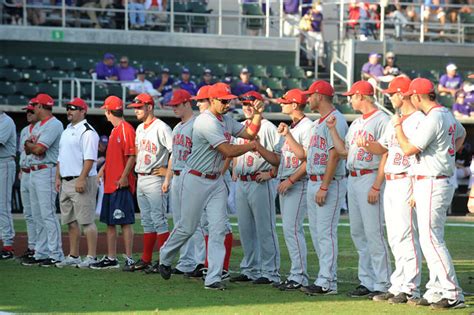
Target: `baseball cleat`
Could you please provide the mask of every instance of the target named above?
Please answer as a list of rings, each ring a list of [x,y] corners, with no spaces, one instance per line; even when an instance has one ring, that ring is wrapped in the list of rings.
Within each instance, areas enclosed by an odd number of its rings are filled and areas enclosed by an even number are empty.
[[[359,285],[356,289],[348,293],[348,296],[357,298],[360,297],[364,297],[368,296],[371,292],[369,289],[362,285]]]
[[[91,265],[96,263],[98,262],[97,258],[90,256],[86,256],[83,261],[79,264],[78,263],[77,268],[85,269],[90,268]]]
[[[146,270],[145,268],[145,273],[148,274],[155,274],[159,273],[159,262],[156,262],[156,263],[151,266],[151,264]]]
[[[389,300],[395,296],[394,294],[387,292],[386,293],[378,294],[379,295],[374,295],[372,298],[373,301],[385,301]]]
[[[203,275],[203,271],[204,265],[202,264],[198,264],[195,269],[191,272],[186,272],[184,275],[184,277],[191,278],[201,278]]]
[[[424,298],[411,298],[413,299],[408,299],[407,304],[413,306],[430,306],[430,303]]]
[[[466,306],[464,301],[460,300],[450,300],[445,298],[435,303],[432,303],[431,306],[432,309],[458,309],[465,308]]]
[[[216,282],[214,283],[209,285],[205,285],[205,289],[210,290],[216,290],[216,291],[220,290],[222,291],[226,289],[226,285],[224,283],[220,282]]]
[[[171,276],[172,272],[171,266],[168,266],[161,264],[159,266],[159,272],[161,276],[164,280],[169,280]]]
[[[313,284],[310,285],[305,287],[301,287],[301,290],[308,295],[314,296],[319,295],[335,295],[338,293],[337,290],[326,289],[320,286]]]
[[[292,291],[299,290],[302,286],[302,284],[297,282],[293,280],[287,280],[279,286],[279,290],[284,291]]]
[[[14,257],[14,252],[11,250],[7,250],[3,249],[0,253],[0,260],[4,260],[13,259]]]
[[[371,292],[367,295],[367,298],[370,300],[372,300],[374,296],[381,295],[385,294],[387,292],[377,291],[373,291]]]
[[[253,280],[247,276],[243,274],[240,274],[240,275],[233,277],[230,279],[230,282],[249,282]]]
[[[60,268],[67,267],[76,267],[82,262],[80,257],[77,257],[75,258],[69,255],[64,259],[64,260],[56,264],[56,267]]]
[[[223,270],[221,276],[221,281],[225,281],[230,279],[230,274],[227,270]]]
[[[388,303],[393,304],[403,304],[407,303],[411,296],[405,293],[401,292],[395,296],[388,298]],[[375,301],[375,296],[374,299]]]
[[[172,268],[171,273],[177,275],[183,275],[184,273],[184,272],[176,268]]]
[[[146,262],[141,259],[138,260],[133,266],[133,270],[136,271],[141,271],[147,269],[150,265],[150,263],[148,262]]]
[[[25,266],[29,266],[38,265],[44,261],[46,259],[37,259],[33,257],[29,257],[31,258],[22,259],[24,260],[20,263]]]
[[[110,259],[109,257],[105,256],[98,262],[90,265],[90,268],[95,270],[110,269],[116,269],[120,268],[120,265],[117,259]]]
[[[271,284],[274,282],[269,279],[265,277],[261,277],[257,279],[253,281],[252,282],[252,283],[257,285],[262,284]]]
[[[39,264],[40,267],[46,267],[46,268],[50,267],[54,267],[58,264],[62,262],[61,261],[50,258],[48,258]]]
[[[35,252],[33,249],[28,249],[22,254],[24,255],[19,256],[18,259],[20,259],[22,261],[28,258],[30,258],[34,256]]]
[[[135,271],[134,266],[136,262],[131,258],[124,255],[125,263],[123,269],[121,270],[127,272],[131,272]]]

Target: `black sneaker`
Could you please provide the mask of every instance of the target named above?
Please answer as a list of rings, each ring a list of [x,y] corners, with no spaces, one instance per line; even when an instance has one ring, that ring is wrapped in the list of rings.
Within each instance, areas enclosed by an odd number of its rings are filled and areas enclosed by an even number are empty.
[[[3,249],[0,253],[0,260],[4,260],[13,259],[14,257],[14,252],[12,251]]]
[[[150,263],[146,262],[141,259],[138,260],[133,266],[133,270],[136,271],[141,271],[147,269],[150,265]]]
[[[368,296],[371,292],[369,289],[362,285],[359,285],[356,289],[348,293],[348,296],[353,297],[364,297]]]
[[[235,277],[232,277],[230,280],[230,282],[249,282],[253,280],[247,276],[243,274],[241,274]]]
[[[412,299],[408,299],[407,304],[413,306],[430,306],[431,304],[424,298],[410,298]]]
[[[265,277],[261,277],[251,282],[254,284],[259,285],[261,284],[266,285],[271,284],[274,282],[269,279]]]
[[[299,290],[302,286],[303,285],[293,280],[287,280],[279,286],[279,290],[284,291],[292,291]]]
[[[205,267],[203,268],[202,269],[202,280],[204,281],[207,275],[208,269],[209,268]]]
[[[388,303],[393,304],[404,304],[408,302],[409,298],[411,298],[411,296],[406,294],[406,293],[401,292],[395,296],[388,298]],[[374,299],[375,301],[375,296]]]
[[[136,262],[131,258],[126,256],[124,256],[125,262],[124,266],[122,270],[123,271],[127,272],[131,272],[135,271],[134,266]]]
[[[18,259],[20,259],[22,261],[28,258],[30,258],[34,256],[35,252],[35,251],[31,249],[27,249],[23,254],[24,255],[19,256]]]
[[[220,282],[216,282],[214,283],[209,285],[205,285],[205,289],[210,290],[222,290],[220,291],[226,290],[226,287],[224,283]]]
[[[229,271],[224,269],[222,272],[221,277],[221,281],[225,281],[230,279],[230,273],[228,272]]]
[[[172,268],[171,271],[172,274],[179,275],[183,275],[184,273],[184,272],[176,268]]]
[[[97,270],[110,269],[116,269],[121,268],[117,259],[110,259],[109,257],[105,256],[103,259],[96,263],[90,265],[90,268],[93,269]]]
[[[184,277],[193,278],[201,278],[203,275],[203,271],[204,265],[202,264],[198,264],[195,269],[191,272],[186,272],[184,275]]]
[[[39,266],[48,268],[49,267],[55,267],[57,263],[58,263],[62,262],[60,260],[56,260],[51,258],[48,258],[39,264]]]
[[[171,266],[168,266],[161,264],[159,266],[159,272],[161,276],[164,280],[169,280],[171,276],[172,272]]]
[[[301,288],[303,292],[304,292],[308,295],[314,296],[317,295],[335,295],[338,293],[337,290],[326,289],[320,286],[313,284],[305,287],[303,287]]]
[[[371,300],[376,296],[385,294],[387,292],[377,291],[374,291],[370,292],[367,296],[367,298]]]
[[[386,293],[378,294],[379,295],[374,295],[372,298],[373,301],[385,301],[390,300],[390,299],[395,297],[395,295],[391,293],[387,292]],[[400,294],[402,294],[401,292]]]
[[[457,300],[450,300],[445,298],[435,303],[432,303],[431,306],[432,309],[458,309],[465,308],[466,306],[464,302],[465,301]]]
[[[158,261],[154,264],[149,266],[149,267],[145,269],[145,273],[148,274],[156,274],[160,273],[159,270],[159,261]]]
[[[33,257],[26,258],[22,260],[21,264],[24,266],[31,266],[38,265],[44,261],[46,259],[36,259],[33,255]]]

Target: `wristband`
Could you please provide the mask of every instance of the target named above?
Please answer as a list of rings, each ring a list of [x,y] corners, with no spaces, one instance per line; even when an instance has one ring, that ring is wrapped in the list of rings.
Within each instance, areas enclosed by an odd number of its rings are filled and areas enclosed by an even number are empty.
[[[371,188],[375,191],[379,192],[381,190],[379,189],[378,189],[373,186]]]
[[[471,199],[474,199],[474,196],[470,196],[467,198]]]
[[[257,135],[260,129],[261,125],[257,125],[252,122],[248,125],[249,130],[251,131],[256,135]]]
[[[320,190],[324,191],[328,191],[328,188],[322,186],[321,185]]]
[[[288,177],[289,182],[292,184],[294,184],[293,179],[292,181],[291,177]]]

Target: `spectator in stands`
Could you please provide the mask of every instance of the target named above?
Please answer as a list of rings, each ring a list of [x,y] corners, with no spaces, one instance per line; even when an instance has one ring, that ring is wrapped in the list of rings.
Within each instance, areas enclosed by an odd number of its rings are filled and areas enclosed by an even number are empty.
[[[370,4],[367,9],[368,17],[370,21],[367,25],[368,32],[375,40],[376,38],[376,30],[380,29],[380,17],[379,8],[378,4]]]
[[[391,9],[387,15],[388,19],[393,23],[395,30],[395,37],[398,41],[402,39],[402,34],[403,28],[407,25],[408,21],[402,11],[400,3],[395,5],[391,5],[390,8]]]
[[[140,29],[144,27],[145,25],[145,15],[146,17],[145,9],[146,11],[145,4],[145,0],[129,0],[128,7],[129,11],[130,27],[132,29]]]
[[[6,12],[10,17],[10,24],[13,25],[22,25],[23,5],[23,1],[21,0],[5,0],[5,4],[3,7]]]
[[[147,13],[146,18],[146,24],[151,26],[152,28],[158,23],[162,23],[166,22],[168,17],[166,13],[167,4],[167,0],[146,0],[145,3],[145,8],[149,11],[154,12],[152,13]]]
[[[97,13],[94,9],[100,8],[105,9],[105,6],[101,8],[101,4],[104,2],[102,1],[92,0],[77,0],[75,1],[76,7],[77,7],[83,8],[88,10],[82,11],[75,11],[75,18],[76,18],[75,22],[75,26],[77,27],[81,27],[81,24],[80,17],[82,13],[88,14],[87,15],[92,23],[92,27],[99,29],[101,28],[100,23],[97,17]]]
[[[158,96],[159,94],[154,88],[151,82],[147,80],[146,79],[146,71],[142,68],[140,68],[137,72],[137,78],[130,84],[129,89],[129,95],[131,96],[135,96],[142,93],[146,93],[151,95],[152,96]]]
[[[474,116],[474,108],[472,108],[470,104],[465,101],[465,97],[466,95],[464,91],[459,89],[456,93],[455,99],[455,103],[453,105],[452,109],[453,113],[456,118],[467,118],[473,116]]]
[[[359,27],[359,40],[364,41],[368,40],[369,32],[369,28],[368,24],[370,19],[370,14],[364,2],[360,2],[358,3],[359,13],[359,21],[358,19]]]
[[[43,9],[36,7],[31,8],[27,9],[27,15],[29,20],[32,25],[43,25],[45,22],[45,13]],[[40,6],[44,5],[42,0],[27,0],[27,5],[32,6]]]
[[[378,53],[373,52],[369,53],[368,62],[363,65],[361,75],[363,80],[369,81],[372,85],[377,86],[379,82],[389,82],[395,77],[392,75],[384,75],[384,69],[379,62],[380,56]]]
[[[463,143],[460,149],[456,152],[455,157],[455,162],[456,170],[454,176],[453,174],[454,183],[453,183],[456,188],[458,188],[458,183],[460,179],[464,179],[468,180],[472,173],[470,168],[473,156],[471,149],[470,143]]]
[[[115,65],[115,57],[114,55],[110,53],[105,53],[102,61],[96,64],[95,71],[98,80],[113,80],[115,81],[118,80],[118,70],[116,66]]]
[[[299,31],[298,27],[300,19],[299,6],[299,0],[284,0],[283,5],[284,16],[283,27],[283,32],[284,36],[294,37],[299,35]]]
[[[307,13],[303,19],[306,19],[310,21],[306,39],[306,54],[308,61],[308,65],[312,67],[315,56],[315,52],[318,51],[318,65],[324,68],[325,66],[323,61],[324,59],[324,40],[322,34],[323,25],[323,21],[322,6],[318,4],[313,4],[312,8]]]
[[[358,22],[360,17],[359,7],[356,0],[352,0],[350,3],[348,11],[348,19],[347,28],[346,32],[349,34],[345,34],[350,38],[349,33],[354,34],[354,38],[355,37],[356,31],[356,27],[358,26]]]
[[[166,97],[167,94],[171,92],[173,87],[174,81],[170,76],[170,70],[167,68],[163,68],[161,73],[161,77],[157,79],[153,82],[153,87],[160,93],[162,97]]]
[[[199,90],[202,86],[207,85],[211,85],[215,83],[212,80],[212,71],[209,69],[205,69],[203,73],[202,80],[197,86],[197,90]]]
[[[401,74],[400,68],[398,66],[395,62],[396,61],[396,57],[394,53],[392,52],[387,52],[385,58],[385,64],[383,72],[384,76],[388,75],[397,76]]]
[[[457,72],[457,66],[452,63],[447,65],[446,70],[446,74],[443,74],[440,78],[438,86],[438,91],[441,95],[445,95],[450,94],[453,96],[455,96],[456,91],[461,88],[463,82],[461,76]]]
[[[133,66],[129,65],[129,61],[128,57],[124,56],[123,55],[120,59],[118,70],[118,80],[121,81],[132,81],[136,78],[137,74],[137,71]]]
[[[443,8],[440,4],[445,4],[445,1],[439,0],[424,0],[425,9],[423,13],[425,21],[424,28],[425,33],[429,32],[428,31],[428,26],[430,19],[431,16],[435,15],[437,20],[440,22],[441,26],[440,34],[444,34],[444,27],[446,20],[446,14]]]
[[[190,72],[188,68],[184,67],[182,70],[181,77],[181,81],[180,79],[177,83],[181,89],[183,89],[187,91],[192,95],[196,95],[197,89],[196,83],[195,82],[190,80]]]
[[[232,94],[237,95],[241,95],[246,93],[250,91],[259,91],[259,87],[250,81],[250,77],[251,75],[248,69],[244,67],[241,71],[240,76],[240,81],[235,84],[232,89]]]

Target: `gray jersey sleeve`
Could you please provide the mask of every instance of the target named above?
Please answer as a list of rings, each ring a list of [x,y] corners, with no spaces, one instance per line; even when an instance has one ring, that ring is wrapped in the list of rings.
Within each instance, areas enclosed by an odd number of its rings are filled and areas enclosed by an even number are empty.
[[[37,143],[44,146],[48,148],[60,137],[63,131],[63,126],[58,120],[57,123],[54,123],[50,124],[49,128],[47,128],[43,129],[41,133]]]
[[[158,130],[158,138],[160,142],[168,151],[170,154],[172,151],[173,141],[172,136],[172,132],[171,128],[167,125],[163,123],[163,127]]]
[[[425,150],[429,145],[436,137],[438,133],[439,125],[439,120],[435,119],[435,115],[430,115],[425,117],[420,123],[416,134],[410,139],[411,143],[415,146],[421,151]]]
[[[235,137],[239,137],[241,133],[245,130],[245,126],[234,119],[227,116],[223,116],[223,117],[228,118],[230,126],[231,131],[231,135]]]
[[[209,143],[214,149],[221,144],[229,141],[224,134],[223,126],[218,124],[216,121],[211,119],[207,115],[200,118],[204,120],[203,123],[195,124],[194,128],[195,128],[194,132],[199,132]]]

